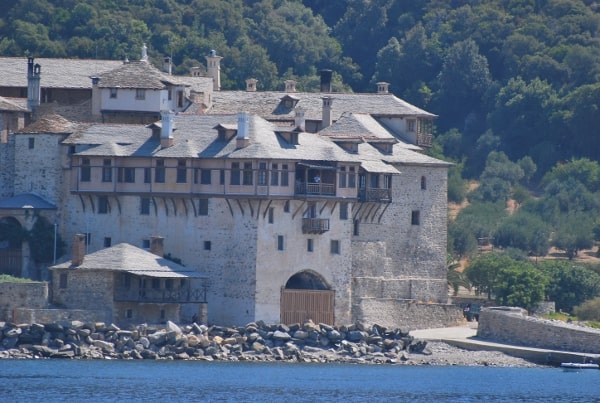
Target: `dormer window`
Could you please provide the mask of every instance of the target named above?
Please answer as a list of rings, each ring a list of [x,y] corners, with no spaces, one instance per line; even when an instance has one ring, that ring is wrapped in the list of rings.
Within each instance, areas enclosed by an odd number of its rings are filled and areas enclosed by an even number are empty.
[[[291,109],[295,108],[299,101],[299,98],[289,95],[285,95],[285,96],[281,98],[281,105],[286,109]]]
[[[110,98],[115,98],[116,100],[117,96],[117,88],[110,88]]]

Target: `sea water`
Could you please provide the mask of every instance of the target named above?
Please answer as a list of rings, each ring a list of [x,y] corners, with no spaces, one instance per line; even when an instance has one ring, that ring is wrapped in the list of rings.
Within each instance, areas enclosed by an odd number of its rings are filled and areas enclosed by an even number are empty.
[[[583,370],[579,372],[565,372],[558,368],[507,368],[485,367],[313,364],[179,361],[67,360],[0,360],[0,402],[152,402],[156,401],[171,402],[373,402],[587,402],[600,401],[600,370]]]

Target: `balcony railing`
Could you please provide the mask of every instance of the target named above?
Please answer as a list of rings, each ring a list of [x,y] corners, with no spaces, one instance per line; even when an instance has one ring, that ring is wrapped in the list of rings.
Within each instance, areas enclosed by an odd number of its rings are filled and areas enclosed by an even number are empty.
[[[359,201],[364,202],[373,202],[390,203],[392,200],[391,193],[391,189],[371,188],[367,188],[365,189],[359,189],[358,196]]]
[[[432,145],[433,135],[429,134],[418,134],[417,137],[417,146],[427,147],[431,147]]]
[[[114,301],[121,302],[134,302],[157,303],[206,303],[206,288],[178,289],[162,289],[140,288],[116,288],[114,294]]]
[[[321,234],[327,231],[329,231],[330,225],[329,219],[307,218],[303,218],[302,225],[302,229],[303,233],[308,234]]]
[[[335,196],[335,185],[327,183],[309,183],[297,182],[295,188],[296,190],[296,194],[309,195],[320,195]]]

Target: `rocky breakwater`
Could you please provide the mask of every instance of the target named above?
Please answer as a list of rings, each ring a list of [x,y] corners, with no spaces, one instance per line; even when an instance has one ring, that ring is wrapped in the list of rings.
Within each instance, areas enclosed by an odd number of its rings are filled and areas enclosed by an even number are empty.
[[[408,361],[410,354],[430,354],[426,347],[426,342],[415,339],[399,329],[390,330],[377,325],[367,328],[360,324],[334,327],[310,322],[288,326],[281,324],[269,325],[259,321],[242,327],[209,326],[194,324],[181,327],[171,322],[160,328],[144,325],[125,330],[111,324],[69,321],[60,323],[21,325],[0,322],[0,358],[70,358],[93,359],[169,359],[195,360],[320,362],[385,363],[400,363]]]

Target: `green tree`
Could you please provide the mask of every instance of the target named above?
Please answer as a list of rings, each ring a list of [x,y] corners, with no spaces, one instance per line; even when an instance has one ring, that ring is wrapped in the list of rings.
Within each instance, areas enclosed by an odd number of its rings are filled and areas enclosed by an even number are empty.
[[[472,261],[465,269],[465,274],[473,286],[477,288],[478,292],[487,294],[488,299],[492,299],[492,294],[500,282],[501,278],[500,274],[503,268],[512,266],[517,263],[505,254],[497,253],[486,253],[479,256]]]
[[[502,267],[497,274],[497,281],[493,287],[493,291],[499,304],[506,306],[516,306],[524,308],[531,312],[544,298],[546,284],[548,280],[546,276],[531,264],[527,262],[519,262],[513,261],[512,264]]]
[[[549,279],[546,290],[546,294],[549,299],[555,302],[557,309],[567,312],[572,312],[574,307],[581,304],[585,301],[600,296],[600,275],[584,265],[574,263],[570,261],[560,260],[548,260],[540,263],[539,268]]]
[[[551,242],[556,248],[564,251],[570,260],[577,256],[579,251],[584,249],[588,249],[593,246],[594,236],[593,231],[594,223],[590,220],[588,215],[584,213],[572,213],[565,216],[561,216],[558,222],[557,227]]]
[[[31,256],[36,263],[51,263],[53,260],[55,252],[54,247],[56,241],[56,257],[59,258],[64,254],[65,244],[57,233],[55,240],[55,232],[54,225],[49,223],[47,220],[42,217],[38,217],[32,228],[27,234],[27,239],[29,244]]]
[[[546,256],[550,246],[549,241],[550,229],[547,223],[543,221],[540,217],[525,211],[520,211],[505,219],[497,230],[494,237],[494,244],[499,247],[506,248],[512,247],[520,249],[530,255],[537,256]]]

